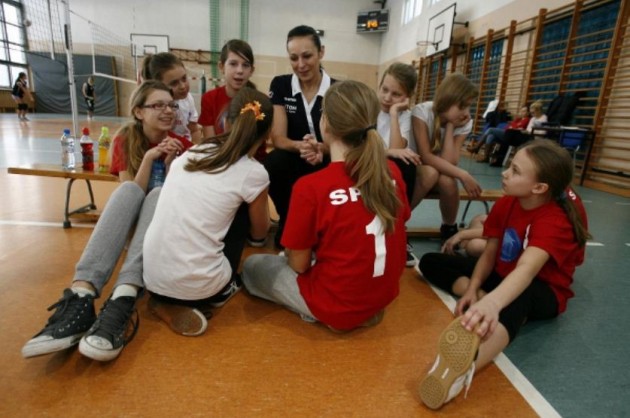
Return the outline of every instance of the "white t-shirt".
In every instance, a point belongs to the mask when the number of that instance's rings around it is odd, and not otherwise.
[[[198,158],[204,155],[186,152],[172,163],[160,196],[153,219],[146,233],[143,249],[143,278],[147,289],[161,295],[184,300],[203,299],[217,294],[230,280],[232,271],[228,261],[223,252],[224,245],[223,241],[238,209],[243,202],[252,203],[269,184],[269,176],[263,166],[255,160],[245,156],[221,173],[209,174],[201,171],[191,172],[183,170],[188,158]]]
[[[412,115],[424,121],[429,130],[429,137],[431,137],[433,128],[434,119],[434,115],[432,110],[433,102],[424,102],[415,106],[412,110]],[[468,135],[472,130],[473,121],[471,119],[465,126],[459,127],[454,129],[454,136],[463,135]],[[415,141],[410,141],[410,148],[418,154],[417,146]],[[441,127],[441,134],[443,138],[445,133],[445,129]]]
[[[191,121],[195,123],[198,121],[199,115],[196,109],[194,99],[191,93],[189,93],[185,99],[177,100],[179,107],[177,111],[176,119],[173,126],[172,131],[177,134],[191,140],[191,132],[188,126]]]
[[[534,129],[534,128],[542,126],[542,124],[547,122],[548,121],[547,114],[543,114],[539,117],[531,117],[527,127],[526,130],[528,133],[532,133]]]
[[[391,125],[391,117],[389,113],[384,112],[381,110],[378,115],[377,122],[377,130],[385,144],[385,148],[389,149],[390,145]],[[414,142],[411,132],[411,113],[408,109],[399,113],[398,117],[401,134],[401,136],[408,141],[408,148],[411,142]]]

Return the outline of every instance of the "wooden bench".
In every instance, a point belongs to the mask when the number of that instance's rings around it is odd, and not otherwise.
[[[101,214],[96,209],[91,183],[91,181],[98,181],[119,182],[118,177],[108,173],[101,173],[97,171],[85,171],[79,166],[72,170],[63,169],[61,165],[49,164],[34,164],[26,166],[12,167],[8,167],[8,173],[15,174],[62,178],[68,179],[66,191],[63,228],[71,228],[70,217],[86,221],[96,221]],[[90,199],[89,203],[72,210],[69,209],[72,186],[75,180],[84,180],[86,183]]]
[[[466,190],[460,189],[459,193],[461,201],[467,201],[459,226],[462,228],[466,226],[465,220],[469,209],[472,202],[477,201],[483,203],[486,214],[489,213],[489,206],[488,202],[492,202],[496,201],[504,195],[503,190],[499,189],[490,189],[484,190],[480,196],[473,198],[467,194]],[[407,237],[440,237],[440,232],[439,228],[421,227],[415,228],[407,228]],[[423,199],[439,199],[439,193],[431,193]]]

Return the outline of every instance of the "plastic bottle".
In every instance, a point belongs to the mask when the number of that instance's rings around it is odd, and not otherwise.
[[[82,166],[84,171],[94,171],[94,157],[93,142],[89,136],[89,127],[84,127],[82,131],[82,136],[80,140],[81,151],[82,157]]]
[[[148,187],[148,191],[149,191],[156,187],[161,187],[164,183],[166,175],[166,168],[164,160],[160,159],[157,159],[153,161]]]
[[[108,127],[104,126],[101,129],[101,134],[98,140],[98,156],[99,172],[109,172],[108,155],[111,142],[111,139],[109,135],[109,131]]]
[[[69,129],[64,129],[63,134],[60,139],[62,152],[62,168],[70,170],[75,168],[75,163],[74,146],[75,142],[74,138],[71,134]]]

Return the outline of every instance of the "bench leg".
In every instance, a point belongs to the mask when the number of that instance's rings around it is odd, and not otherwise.
[[[70,217],[74,214],[80,213],[84,213],[96,209],[93,192],[90,181],[86,178],[85,180],[88,190],[90,198],[90,203],[89,203],[74,210],[70,211],[69,207],[72,185],[76,179],[72,178],[68,180],[66,192],[64,215],[63,228],[70,228],[71,226]]]
[[[460,221],[459,227],[461,228],[465,228],[466,224],[465,220],[469,209],[471,204],[474,201],[470,200],[468,200],[466,205]],[[489,212],[489,207],[488,202],[484,201],[480,202],[484,204],[486,216]]]

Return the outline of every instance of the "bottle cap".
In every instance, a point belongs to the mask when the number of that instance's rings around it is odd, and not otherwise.
[[[66,135],[70,135],[70,130],[71,129],[67,128],[63,130],[63,133]]]
[[[85,135],[89,135],[90,132],[88,127],[84,127],[82,130],[82,134]]]

